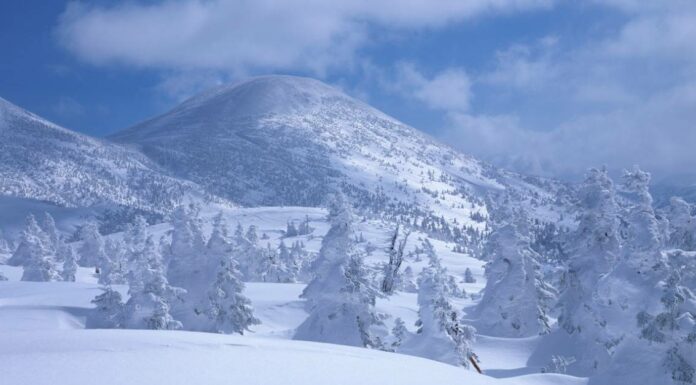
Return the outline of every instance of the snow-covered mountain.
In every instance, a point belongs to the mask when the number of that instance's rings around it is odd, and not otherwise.
[[[272,205],[316,206],[323,203],[327,193],[340,188],[359,206],[381,215],[406,215],[412,218],[443,217],[450,223],[481,225],[470,218],[487,216],[486,196],[490,192],[509,190],[512,198],[529,201],[529,206],[546,208],[538,212],[555,217],[547,208],[553,207],[556,193],[565,187],[559,183],[535,178],[526,178],[499,170],[461,153],[317,80],[287,76],[266,76],[214,89],[192,98],[165,114],[115,134],[112,140],[131,145],[177,176],[200,184],[211,192],[247,206]]]
[[[146,157],[139,153],[108,142],[90,137],[62,128],[0,98],[0,195],[34,199],[68,207],[79,207],[101,205],[126,207],[153,212],[161,212],[191,197],[202,197],[206,194],[195,184],[168,176],[157,170],[157,166]]]

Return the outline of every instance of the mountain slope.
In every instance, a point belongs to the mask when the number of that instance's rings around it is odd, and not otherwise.
[[[351,196],[356,204],[376,213],[391,215],[407,215],[412,218],[428,216],[443,217],[448,221],[483,226],[470,220],[473,214],[488,215],[484,199],[489,192],[515,190],[520,199],[538,199],[538,204],[550,204],[555,190],[561,189],[561,185],[535,179],[527,180],[498,170],[435,141],[426,135],[316,80],[286,76],[267,76],[212,90],[190,99],[169,112],[116,134],[111,139],[137,147],[162,167],[204,186],[214,193],[245,205],[292,205],[315,206],[322,204],[327,194],[339,188]]]
[[[157,166],[141,154],[110,143],[73,132],[58,126],[24,110],[0,98],[0,195],[37,199],[68,207],[79,207],[103,204],[123,206],[153,212],[162,212],[173,205],[192,196],[203,196],[202,190],[192,183],[169,177],[157,170]]]

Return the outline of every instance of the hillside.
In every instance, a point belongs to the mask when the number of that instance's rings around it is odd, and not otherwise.
[[[171,177],[161,172],[155,164],[141,154],[108,142],[83,135],[55,125],[0,98],[0,195],[39,200],[66,207],[80,207],[102,205],[113,207],[123,207],[157,213],[165,212],[174,205],[193,199],[199,199],[209,195],[193,183]]]

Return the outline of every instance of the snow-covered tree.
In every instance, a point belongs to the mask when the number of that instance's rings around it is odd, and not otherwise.
[[[391,334],[392,338],[391,347],[392,349],[397,350],[401,345],[404,341],[408,334],[408,329],[407,331],[405,323],[400,317],[395,319],[393,329],[392,327]]]
[[[388,250],[389,260],[384,269],[384,277],[382,281],[382,292],[388,295],[392,294],[399,279],[399,270],[403,261],[404,255],[404,251],[410,232],[402,230],[400,225],[397,226],[391,238]]]
[[[553,289],[545,283],[539,271],[538,254],[531,249],[529,236],[514,224],[506,224],[494,231],[489,238],[485,257],[489,262],[486,267],[487,282],[483,297],[478,305],[479,329],[491,334],[509,337],[521,337],[547,333],[550,329],[547,313],[550,302],[554,295]]]
[[[234,257],[235,251],[233,243],[229,238],[227,227],[221,214],[213,220],[213,230],[206,247],[208,260],[212,263],[215,269],[213,279],[207,291],[207,301],[204,306],[200,308],[199,312],[206,315],[210,322],[209,330],[221,333],[237,333],[242,334],[252,325],[260,323],[253,315],[253,311],[250,300],[243,295],[244,285]]]
[[[289,220],[286,226],[285,237],[294,237],[298,235],[298,231],[297,227],[294,222],[294,221]]]
[[[362,254],[355,246],[355,235],[353,225],[353,216],[347,203],[342,195],[338,193],[330,203],[329,210],[329,220],[331,227],[323,239],[318,259],[314,263],[315,277],[303,291],[302,297],[306,299],[310,316],[298,327],[294,339],[326,342],[356,346],[382,347],[379,336],[374,329],[383,324],[374,310],[375,298],[378,292],[369,279],[363,263]]]
[[[147,228],[148,224],[145,218],[138,214],[134,219],[133,222],[128,224],[124,233],[125,260],[128,265],[127,272],[131,270],[131,265],[138,259],[145,247],[146,241],[148,237]]]
[[[56,270],[53,261],[55,257],[53,247],[47,244],[49,242],[47,236],[40,228],[32,215],[28,215],[25,226],[22,234],[19,246],[8,263],[12,265],[23,265],[23,270],[22,281],[50,281],[59,280],[60,276]]]
[[[122,301],[122,297],[118,291],[113,290],[111,286],[103,286],[101,294],[95,297],[92,302],[96,306],[87,317],[86,324],[86,328],[97,328],[104,329],[124,327],[124,305]]]
[[[459,315],[449,300],[446,286],[447,276],[446,272],[436,254],[430,256],[429,265],[421,271],[419,278],[418,302],[419,308],[419,318],[416,324],[418,328],[417,334],[402,345],[400,352],[421,356],[456,365],[468,367],[472,356],[471,343],[475,340],[476,330],[471,326],[463,324],[459,319]]]
[[[202,231],[199,215],[199,209],[193,206],[179,206],[173,211],[171,221],[172,226],[171,237],[171,243],[166,257],[168,263],[167,274],[172,284],[188,290],[188,296],[197,296],[196,301],[204,297],[204,291],[207,284],[205,274],[206,263],[205,256],[205,238]]]
[[[62,257],[63,265],[61,275],[63,281],[70,282],[74,282],[76,279],[76,274],[78,266],[76,256],[74,251],[72,247],[68,245],[64,245],[59,253]]]
[[[8,265],[15,266],[22,266],[26,264],[35,253],[39,252],[43,254],[50,252],[49,248],[50,247],[44,244],[46,237],[36,221],[34,216],[30,214],[27,217],[25,221],[25,225],[20,238],[19,243],[17,248],[11,257],[7,262]]]
[[[691,215],[691,205],[679,197],[673,197],[670,201],[670,205],[667,213],[667,217],[669,222],[668,237],[668,243],[670,246],[684,250],[696,250],[696,217]]]
[[[559,326],[573,337],[578,361],[575,367],[587,374],[594,372],[603,364],[609,362],[609,352],[616,342],[606,329],[607,322],[602,312],[602,301],[597,289],[602,278],[610,271],[621,252],[619,230],[618,207],[615,199],[614,186],[606,170],[591,169],[578,192],[579,208],[578,227],[572,238],[572,242],[569,246],[569,260],[565,274],[563,290],[558,302],[562,311],[558,320]]]
[[[246,240],[250,242],[251,244],[255,246],[258,244],[259,238],[257,232],[257,227],[253,224],[249,226],[245,235]]]
[[[662,355],[662,364],[665,372],[675,383],[696,383],[696,352],[694,348],[696,344],[696,296],[688,287],[684,286],[681,280],[680,269],[672,269],[670,274],[662,283],[662,295],[660,299],[662,306],[662,312],[653,315],[645,311],[638,313],[637,320],[640,331],[640,337],[652,343],[650,350],[656,355]]]
[[[126,283],[126,279],[128,272],[128,265],[126,257],[126,247],[121,241],[111,238],[105,240],[104,248],[106,257],[103,261],[109,263],[99,266],[100,269],[99,282],[103,284],[122,284]]]
[[[476,280],[470,268],[467,267],[465,270],[464,278],[464,282],[467,283],[476,283]]]
[[[260,281],[265,282],[279,282],[283,283],[294,282],[295,278],[295,275],[291,267],[286,264],[284,260],[281,259],[277,250],[271,247],[270,242],[266,248],[260,250],[257,271],[257,276]]]
[[[311,234],[314,229],[310,226],[310,220],[308,215],[306,215],[304,220],[299,224],[298,229],[298,235],[306,235]]]
[[[104,264],[106,257],[104,247],[104,241],[98,229],[98,225],[94,222],[89,222],[83,226],[80,232],[82,243],[78,249],[79,259],[79,265],[86,267],[97,267]]]
[[[641,170],[637,165],[631,170],[624,170],[620,189],[622,196],[627,202],[627,207],[623,216],[625,227],[626,245],[634,252],[652,252],[659,249],[662,245],[662,241],[660,231],[660,226],[652,205],[653,201],[652,197],[649,191],[650,174]]]
[[[43,233],[44,237],[44,244],[48,247],[52,254],[57,255],[55,256],[60,257],[58,250],[62,241],[58,232],[54,218],[47,212],[45,212],[39,225]]]
[[[130,272],[129,287],[129,298],[124,307],[124,327],[136,329],[180,329],[183,325],[170,315],[170,303],[181,295],[181,290],[170,286],[165,275],[164,270],[158,248],[152,237],[148,237],[143,250],[135,256],[134,269]]]

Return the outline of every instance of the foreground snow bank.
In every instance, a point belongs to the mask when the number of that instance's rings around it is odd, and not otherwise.
[[[317,343],[186,332],[164,332],[129,330],[64,330],[56,331],[0,333],[0,371],[3,385],[37,384],[72,385],[88,384],[113,385],[198,384],[301,384],[306,385],[347,384],[461,384],[480,385],[497,383],[493,379],[463,369],[424,359],[364,349]]]

